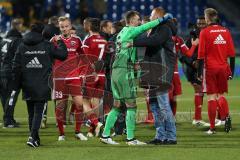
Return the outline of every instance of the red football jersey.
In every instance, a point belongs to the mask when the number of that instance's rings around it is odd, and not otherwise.
[[[93,63],[99,60],[104,60],[106,55],[106,50],[107,42],[102,36],[98,35],[92,35],[88,37],[83,41],[83,46],[82,46],[84,54],[87,56],[90,63]]]
[[[88,37],[84,40],[82,48],[83,48],[84,54],[88,54],[91,55],[96,56],[97,59],[100,60],[104,59],[106,54],[105,53],[105,47],[106,49],[107,42],[102,36],[98,35],[92,35]]]
[[[205,61],[206,68],[215,68],[221,66],[225,66],[227,63],[227,58],[230,57],[234,57],[235,55],[235,50],[233,41],[230,33],[229,30],[222,26],[218,25],[211,25],[203,29],[200,33],[199,45],[198,54],[198,59],[204,59]]]
[[[53,69],[54,73],[54,77],[63,78],[70,72],[74,69],[78,67],[79,61],[79,55],[83,54],[82,48],[82,43],[79,37],[77,36],[72,35],[71,37],[67,38],[61,36],[61,38],[65,44],[67,48],[68,52],[68,55],[66,60],[62,61],[58,60],[55,60]],[[50,41],[56,45],[56,43],[54,40]]]

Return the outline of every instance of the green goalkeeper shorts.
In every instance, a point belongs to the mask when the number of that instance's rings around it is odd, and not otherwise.
[[[135,101],[136,97],[137,97],[136,90],[137,88],[136,83],[134,77],[134,73],[125,68],[114,68],[112,71],[111,86],[113,94],[113,98],[116,100],[121,100],[119,101],[125,102],[129,101],[131,102]]]

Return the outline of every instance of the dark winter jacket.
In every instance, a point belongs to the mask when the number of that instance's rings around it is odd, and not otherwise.
[[[14,87],[16,88],[21,85],[23,92],[23,99],[28,100],[37,100],[35,101],[44,100],[50,100],[51,90],[51,86],[49,86],[50,82],[50,76],[52,69],[53,60],[55,59],[65,60],[67,56],[67,49],[63,41],[58,41],[58,48],[55,48],[54,45],[49,42],[44,40],[42,35],[38,33],[34,32],[29,32],[23,37],[23,41],[18,48],[13,61],[13,77],[15,81],[16,86]]]
[[[172,36],[176,35],[177,29],[175,25],[172,21],[168,21],[161,24],[152,29],[151,33],[147,36],[138,38],[134,40],[133,45],[137,47],[142,47],[146,46],[146,50],[144,60],[141,64],[141,68],[143,73],[141,79],[140,85],[144,88],[151,88],[153,92],[149,94],[156,94],[156,92],[167,91],[171,86],[172,81],[174,72],[174,68],[176,60],[176,54],[174,48],[174,43],[172,39]]]
[[[1,52],[0,50],[1,58],[1,78],[7,78],[8,80],[11,78],[12,68],[12,61],[13,59],[18,46],[19,46],[22,40],[22,36],[20,32],[19,31],[15,29],[10,29],[12,30],[9,30],[6,36],[7,37],[3,39],[0,45]]]

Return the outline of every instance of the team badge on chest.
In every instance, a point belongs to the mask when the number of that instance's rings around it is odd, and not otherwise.
[[[75,46],[76,45],[76,41],[71,41],[71,46]]]

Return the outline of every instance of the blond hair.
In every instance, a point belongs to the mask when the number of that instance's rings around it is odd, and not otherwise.
[[[58,18],[58,22],[66,21],[66,20],[70,22],[71,22],[70,18],[63,16],[62,16]]]
[[[216,10],[212,8],[208,8],[204,10],[204,15],[205,13],[206,19],[207,17],[209,21],[213,23],[217,23],[219,20],[219,18],[217,10]]]

